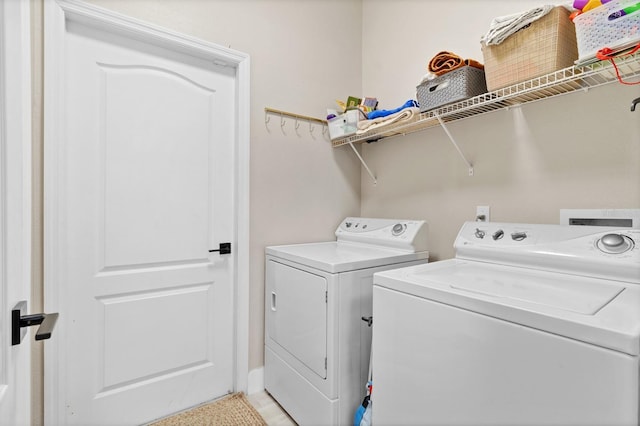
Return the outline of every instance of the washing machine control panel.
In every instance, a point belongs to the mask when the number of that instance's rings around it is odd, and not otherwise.
[[[417,220],[405,220],[349,217],[344,220],[337,229],[335,234],[338,240],[374,244],[392,248],[414,251],[425,251],[427,247],[427,225],[425,221]]]
[[[519,265],[543,269],[548,268],[558,271],[582,274],[587,272],[597,276],[618,276],[622,279],[629,279],[640,284],[640,229],[593,226],[583,226],[468,222],[461,229],[455,242],[456,257],[461,258]]]
[[[512,240],[517,241],[523,241],[528,237],[527,232],[523,231],[517,231],[510,234]],[[491,234],[492,239],[496,241],[502,239],[505,235],[505,231],[502,229],[498,229]],[[487,231],[476,227],[474,234],[476,239],[484,239],[487,234]]]

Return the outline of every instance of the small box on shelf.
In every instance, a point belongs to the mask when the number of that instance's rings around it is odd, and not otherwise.
[[[344,113],[328,120],[328,124],[330,139],[335,139],[355,134],[357,130],[357,125],[360,118],[364,114],[358,108],[349,110]]]

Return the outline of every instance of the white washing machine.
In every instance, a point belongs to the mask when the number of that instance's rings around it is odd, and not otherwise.
[[[375,318],[373,333],[374,392],[373,397],[373,425],[639,425],[640,279],[640,229],[468,222],[464,224],[455,242],[457,258],[374,274],[373,314]]]
[[[372,298],[373,274],[380,271],[427,262],[427,225],[424,221],[354,218],[347,218],[340,225],[335,233],[337,241],[266,247],[265,300],[265,388],[299,425],[351,425],[356,410],[365,394],[370,354],[371,329],[366,320],[372,316]]]

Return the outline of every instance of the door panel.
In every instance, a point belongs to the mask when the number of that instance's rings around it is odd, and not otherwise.
[[[207,336],[210,332],[207,321],[193,323],[193,319],[206,318],[210,316],[209,307],[211,303],[212,289],[211,284],[170,290],[156,291],[140,294],[102,298],[104,321],[104,381],[101,391],[114,389],[128,384],[159,377],[166,373],[199,365],[203,366],[210,364],[211,354],[207,345],[207,340],[202,338],[192,338],[193,334],[200,336]],[[162,341],[171,341],[179,350],[157,351]],[[189,315],[164,315],[171,310],[182,312],[188,311]],[[194,334],[184,332],[190,329]]]
[[[183,261],[204,260],[208,248],[212,217],[210,209],[210,197],[213,190],[209,174],[211,157],[210,150],[213,140],[210,118],[214,117],[215,91],[187,79],[181,75],[166,69],[146,67],[117,67],[100,64],[100,99],[99,128],[100,149],[104,152],[101,164],[104,194],[99,210],[104,212],[104,250],[105,268]]]
[[[62,126],[65,137],[56,140],[58,183],[54,190],[60,201],[57,252],[48,254],[58,261],[61,308],[60,324],[66,341],[59,351],[61,393],[55,422],[71,424],[126,424],[144,423],[228,393],[234,389],[233,286],[235,254],[211,254],[207,251],[222,242],[234,242],[235,222],[233,204],[233,142],[235,138],[235,70],[203,58],[111,31],[113,27],[67,21],[63,38],[65,54],[62,63]]]

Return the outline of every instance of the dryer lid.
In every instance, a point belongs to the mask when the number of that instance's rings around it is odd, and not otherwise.
[[[374,284],[412,295],[468,310],[589,343],[635,355],[640,354],[640,288],[636,285],[616,281],[472,261],[454,259],[374,274]]]
[[[266,254],[315,268],[330,273],[338,273],[399,263],[428,258],[428,252],[408,252],[404,250],[398,250],[374,245],[335,241],[328,242],[274,246],[265,248]]]

